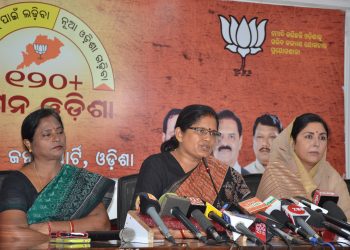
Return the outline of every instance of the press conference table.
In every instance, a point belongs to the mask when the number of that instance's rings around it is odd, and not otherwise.
[[[0,242],[0,249],[60,249],[68,248],[73,249],[89,249],[87,248],[96,249],[134,249],[143,248],[166,249],[214,249],[218,250],[231,249],[252,249],[256,250],[265,248],[262,246],[257,246],[248,241],[244,237],[240,237],[237,241],[238,245],[234,244],[210,245],[206,245],[196,240],[177,240],[178,245],[173,245],[170,243],[166,242],[150,244],[137,244],[127,243],[121,244],[117,242],[113,241],[107,242],[93,242],[88,246],[81,245],[77,244],[77,245],[72,244],[63,246],[61,245],[54,245],[47,242],[36,242],[29,239],[27,241],[17,242]],[[266,248],[271,249],[288,249],[288,246],[281,241],[277,239],[273,239],[270,243]],[[310,245],[305,245],[297,246],[293,245],[291,249],[296,250],[319,249],[330,249],[330,247],[321,247],[323,246],[314,247]],[[345,247],[335,246],[336,249],[350,249],[350,247]]]

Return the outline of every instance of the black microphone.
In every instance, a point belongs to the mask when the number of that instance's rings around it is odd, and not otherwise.
[[[248,222],[249,225],[254,222],[255,218],[255,217],[240,214],[229,212],[231,211],[224,211],[223,214],[223,218],[232,225],[233,225],[238,233],[244,235],[250,240],[254,243],[258,245],[264,245],[264,244],[260,238],[259,238],[245,226],[244,221]]]
[[[208,213],[208,217],[219,224],[226,229],[232,232],[240,233],[231,225],[231,224],[224,220],[224,219],[213,212],[212,211]]]
[[[311,209],[321,214],[328,221],[340,227],[346,228],[350,231],[350,224],[347,223],[347,218],[343,211],[342,210],[335,202],[331,201],[326,201],[323,203],[323,207],[319,207],[319,206],[314,204],[310,201],[307,199],[303,197],[297,197],[299,200],[299,202]]]
[[[325,219],[322,213],[317,213],[319,212],[314,211],[310,208],[309,207],[305,207],[304,210],[310,214],[309,220],[308,218],[307,222],[308,224],[313,227],[318,228],[323,228],[323,226],[322,222],[326,220]]]
[[[198,223],[204,231],[218,242],[224,242],[220,235],[218,233],[215,228],[211,223],[200,210],[196,209],[193,211],[192,211],[191,215]]]
[[[172,215],[176,218],[182,222],[182,223],[196,238],[205,243],[207,242],[206,237],[204,237],[201,233],[196,227],[186,216],[178,207],[174,207],[170,209],[171,216]]]
[[[157,201],[150,198],[149,197],[147,193],[139,193],[140,203],[140,213],[149,215],[158,227],[161,232],[165,237],[168,240],[174,244],[176,244],[175,240],[171,234],[170,234],[169,230],[166,226],[161,218],[158,213],[159,213],[160,209],[160,205]]]
[[[302,208],[293,203],[287,206],[282,204],[282,208],[290,219],[292,220],[293,224],[294,224],[302,228],[312,237],[316,238],[319,243],[323,243],[323,241],[321,237],[316,233],[306,221],[310,218],[310,214],[307,212]]]
[[[339,227],[329,222],[325,221],[322,222],[322,223],[325,228],[334,233],[348,240],[350,240],[350,234],[345,231]]]
[[[347,217],[346,217],[344,213],[339,206],[335,203],[331,201],[327,201],[323,204],[323,208],[324,208],[328,210],[328,214],[324,214],[325,219],[330,222],[338,226],[347,230],[350,230],[350,224],[345,222]]]
[[[257,245],[264,245],[264,243],[253,233],[241,222],[240,222],[236,224],[236,228],[239,232],[240,233],[244,235],[254,243]]]
[[[88,237],[91,238],[92,241],[102,241],[115,240],[119,240],[123,242],[131,242],[135,237],[135,232],[133,229],[129,228],[125,228],[120,230],[100,231],[87,231]]]
[[[289,245],[290,244],[298,244],[298,245],[302,244],[302,242],[290,235],[279,229],[275,222],[271,220],[268,218],[264,218],[263,220],[259,217],[257,217],[256,222],[260,222],[265,224],[274,234],[278,236]],[[261,214],[260,215],[261,217]]]
[[[277,221],[285,226],[294,232],[300,235],[305,239],[309,241],[312,241],[312,236],[309,236],[302,228],[298,227],[297,227],[292,223],[289,220],[286,214],[281,211],[277,210],[273,210],[271,213],[271,217],[272,215]],[[315,239],[316,241],[316,238]]]

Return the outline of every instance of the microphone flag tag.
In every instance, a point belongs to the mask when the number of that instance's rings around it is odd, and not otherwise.
[[[267,239],[267,228],[265,223],[259,222],[257,223],[252,224],[249,228],[257,237],[265,243],[266,243]]]
[[[254,214],[260,211],[265,211],[268,206],[269,205],[267,205],[257,198],[256,197],[252,197],[254,198],[251,198],[241,202],[239,202],[240,207],[248,214]]]

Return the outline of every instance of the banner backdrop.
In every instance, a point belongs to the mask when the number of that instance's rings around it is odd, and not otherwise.
[[[200,0],[177,0],[173,1],[155,0],[110,1],[106,0],[87,1],[83,0],[63,1],[46,0],[37,2],[2,1],[0,7],[0,132],[0,170],[17,169],[30,159],[23,147],[20,135],[20,127],[24,117],[37,108],[48,105],[58,109],[63,118],[68,144],[64,161],[112,177],[118,177],[137,172],[143,160],[151,154],[159,152],[161,142],[163,117],[172,108],[180,108],[193,103],[207,104],[217,110],[228,109],[234,111],[241,119],[243,126],[243,145],[239,155],[239,162],[243,166],[254,160],[252,145],[252,129],[255,118],[267,112],[278,115],[285,127],[297,116],[306,112],[318,113],[328,122],[331,129],[331,136],[327,157],[340,173],[344,173],[344,101],[343,97],[344,61],[344,11],[278,6],[228,1]]]

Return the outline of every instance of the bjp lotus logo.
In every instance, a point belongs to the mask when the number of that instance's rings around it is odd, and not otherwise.
[[[230,16],[230,21],[223,16],[219,16],[221,23],[221,31],[223,39],[225,40],[227,44],[224,49],[227,49],[233,53],[238,53],[241,57],[242,60],[240,69],[234,69],[235,75],[238,76],[238,75],[247,76],[251,75],[251,70],[245,70],[246,62],[246,56],[250,54],[254,55],[262,51],[262,45],[265,40],[265,32],[266,24],[268,20],[264,19],[257,26],[257,18],[251,19],[249,24],[244,16],[239,24],[235,17]]]

